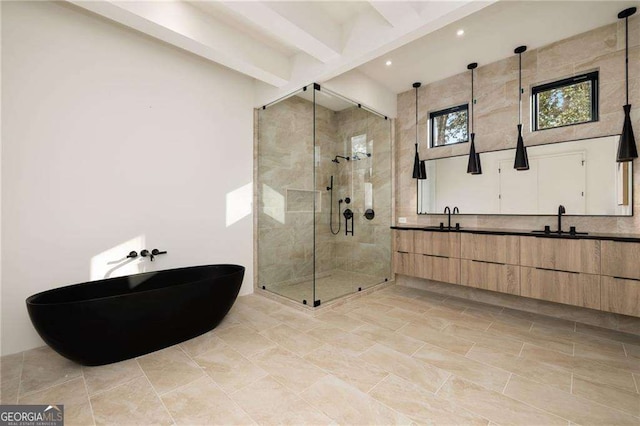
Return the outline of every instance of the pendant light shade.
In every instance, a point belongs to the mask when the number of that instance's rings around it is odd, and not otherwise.
[[[417,179],[419,179],[421,174],[420,171],[420,161],[418,153],[418,146],[416,142],[415,147],[415,152],[413,170],[412,174],[412,178]]]
[[[415,141],[415,152],[413,170],[412,174],[412,178],[417,179],[426,179],[426,167],[424,161],[420,161],[418,149],[418,90],[421,85],[421,82],[414,82],[413,86],[415,90],[415,130],[416,134]]]
[[[519,119],[517,127],[518,133],[516,148],[516,152],[514,164],[514,169],[521,171],[529,170],[529,164],[528,160],[527,149],[524,145],[522,134],[522,78],[521,80],[522,72],[522,53],[526,52],[527,46],[520,46],[514,50],[514,53],[518,54],[519,60],[519,85],[518,89],[519,93]]]
[[[476,153],[475,146],[475,139],[474,116],[474,105],[475,101],[474,96],[474,70],[479,65],[476,63],[472,63],[467,66],[467,69],[471,70],[471,122],[470,145],[467,173],[474,175],[482,174],[482,171],[480,161],[480,157],[479,153]]]
[[[624,113],[624,122],[622,132],[620,137],[616,161],[619,162],[629,162],[638,157],[637,149],[630,116],[631,106],[629,103],[629,85],[628,64],[629,60],[628,53],[628,18],[636,12],[636,8],[632,7],[624,10],[618,14],[618,19],[625,19],[625,64],[626,98],[626,103],[623,107]]]
[[[522,123],[517,125],[518,130],[518,134],[515,159],[514,168],[520,171],[525,170],[529,170],[529,166],[527,150],[524,144],[522,133]]]

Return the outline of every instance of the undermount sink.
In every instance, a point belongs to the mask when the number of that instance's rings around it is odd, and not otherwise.
[[[575,230],[575,227],[571,227],[571,231],[551,231],[550,229],[540,230],[535,230],[531,231],[532,233],[548,235],[572,235],[570,236],[579,235],[588,235],[588,232],[579,232]]]
[[[462,229],[462,227],[457,224],[459,226],[453,226],[450,228],[444,225],[435,225],[423,227],[423,229],[432,230],[452,231],[456,231]]]

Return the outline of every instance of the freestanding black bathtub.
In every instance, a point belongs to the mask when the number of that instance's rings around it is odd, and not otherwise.
[[[228,312],[237,298],[243,279],[245,267],[236,265],[209,265],[152,272],[73,285],[42,292],[29,297],[26,301],[28,311],[34,327],[46,343],[64,357],[84,365],[93,366],[111,363],[131,358],[170,346],[202,334],[216,327]]]

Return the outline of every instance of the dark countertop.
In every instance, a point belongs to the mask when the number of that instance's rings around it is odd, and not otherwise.
[[[547,234],[543,232],[533,232],[533,230],[522,230],[491,228],[479,228],[461,227],[457,231],[453,226],[450,230],[446,228],[441,229],[437,226],[401,225],[391,226],[391,229],[400,230],[417,230],[437,232],[452,232],[495,235],[511,235],[550,238],[575,239],[588,239],[607,240],[623,242],[640,242],[640,234],[626,234],[612,233],[608,234],[602,233],[595,233],[581,234],[579,233],[572,235],[567,232],[560,234],[551,233]]]

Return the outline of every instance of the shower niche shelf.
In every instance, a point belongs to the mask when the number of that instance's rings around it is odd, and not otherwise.
[[[315,197],[315,203],[316,211],[321,211],[321,192],[316,190],[291,189],[287,188],[286,191],[286,211],[292,213],[301,213],[305,212],[307,213],[314,212],[314,195]]]

